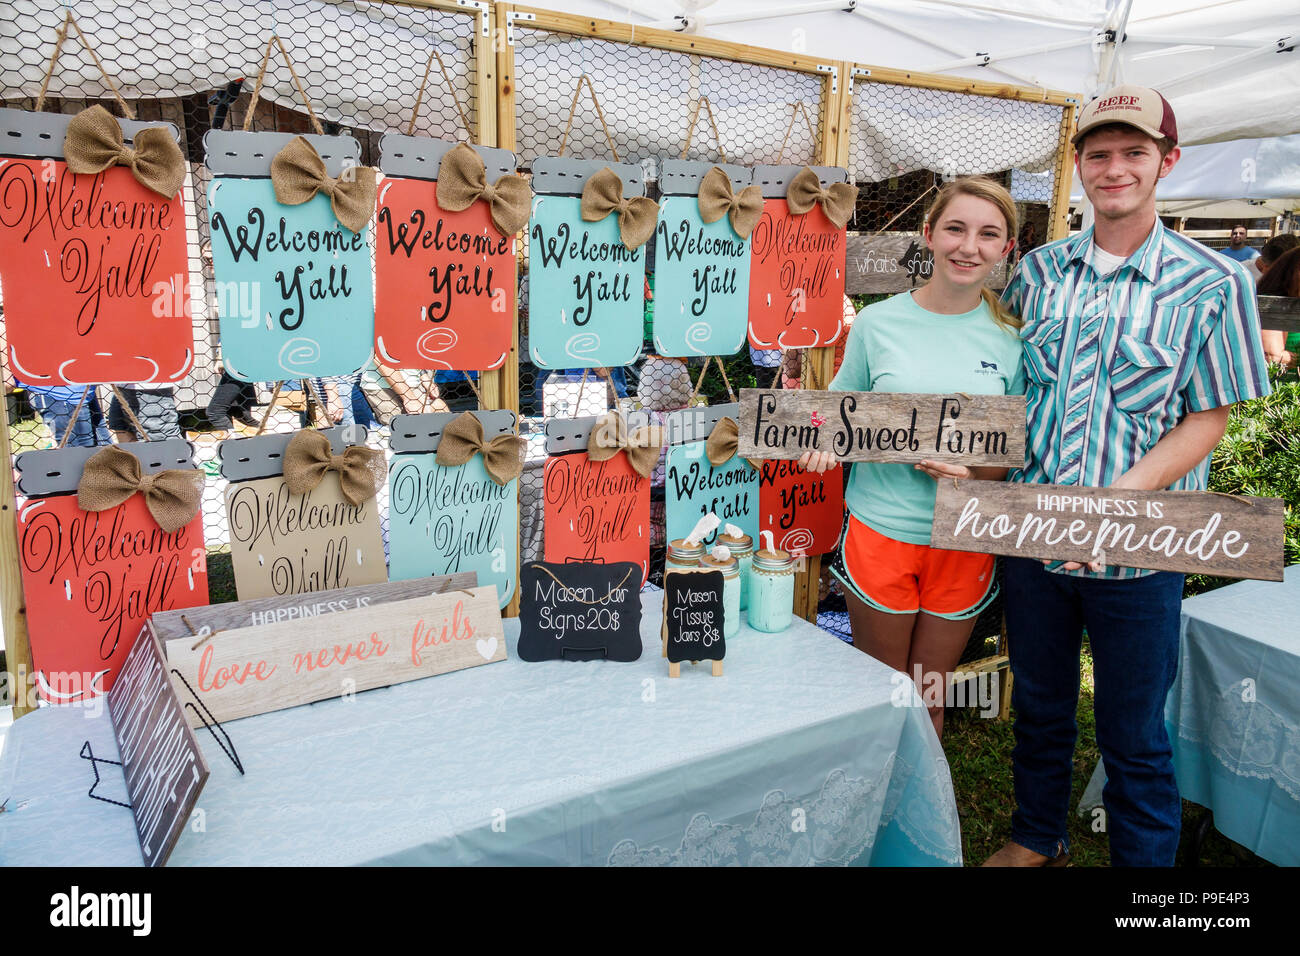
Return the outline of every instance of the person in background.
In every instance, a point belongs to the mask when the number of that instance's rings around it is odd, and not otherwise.
[[[174,397],[174,389],[169,386],[150,388],[134,385],[119,385],[118,389],[126,401],[132,413],[145,431],[148,440],[183,439]],[[147,440],[139,436],[123,409],[119,399],[115,393],[111,400],[108,413],[108,424],[118,442],[131,442]]]
[[[1247,238],[1247,228],[1243,225],[1237,225],[1231,228],[1229,246],[1219,249],[1220,253],[1238,262],[1246,263],[1260,255],[1259,251],[1246,244]]]
[[[1300,245],[1293,236],[1280,236],[1275,239],[1292,239],[1291,248],[1266,267],[1263,277],[1258,282],[1256,292],[1262,296],[1300,297]],[[1265,357],[1270,364],[1279,364],[1286,368],[1294,368],[1297,364],[1297,357],[1300,353],[1300,333],[1287,333],[1277,330],[1264,330],[1261,335]],[[1265,254],[1261,251],[1261,260]]]
[[[257,393],[254,385],[233,378],[223,369],[218,383],[206,408],[205,413],[211,428],[218,432],[228,432],[234,427],[232,418],[251,428],[256,428],[261,424],[251,413],[257,402]]]
[[[832,572],[845,589],[854,646],[928,687],[940,688],[940,700],[927,693],[926,702],[936,733],[941,735],[948,679],[972,633],[978,613],[996,596],[994,556],[931,547],[937,481],[941,479],[1003,479],[1007,469],[923,461],[918,464],[859,462],[853,464],[846,493],[849,519]],[[866,307],[854,321],[839,370],[829,390],[1014,395],[1024,392],[1025,382],[1017,320],[984,284],[1014,246],[1017,221],[1015,202],[1004,187],[985,177],[964,177],[943,184],[925,218],[924,239],[933,253],[933,272],[928,284]],[[821,474],[837,463],[832,451],[806,452],[799,461],[807,470]]]
[[[95,387],[91,387],[85,401],[81,402],[85,386],[30,386],[16,380],[16,384],[24,388],[30,404],[40,414],[42,421],[51,432],[56,446],[62,441],[72,419],[73,410],[81,403],[72,433],[66,442],[67,446],[91,447],[112,444],[112,439],[101,415],[97,420],[92,411],[92,401],[95,397]]]

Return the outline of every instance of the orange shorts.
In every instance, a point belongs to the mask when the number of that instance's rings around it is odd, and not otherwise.
[[[834,575],[859,598],[875,609],[898,614],[923,612],[950,619],[964,619],[976,616],[995,597],[994,577],[995,559],[993,555],[940,549],[897,541],[876,532],[849,513],[839,557],[832,567]]]

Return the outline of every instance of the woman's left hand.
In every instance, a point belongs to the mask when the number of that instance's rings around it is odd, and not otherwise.
[[[914,466],[917,470],[921,470],[937,480],[948,479],[966,480],[974,477],[970,467],[928,460],[924,460]]]

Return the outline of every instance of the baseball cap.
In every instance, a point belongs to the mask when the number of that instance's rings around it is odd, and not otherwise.
[[[1172,107],[1160,93],[1152,89],[1134,85],[1121,85],[1109,89],[1086,105],[1079,116],[1076,131],[1070,141],[1075,144],[1092,128],[1112,123],[1122,123],[1133,127],[1155,139],[1167,137],[1176,145],[1178,138],[1176,122]]]

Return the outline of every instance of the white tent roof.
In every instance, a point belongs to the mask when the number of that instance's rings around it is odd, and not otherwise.
[[[1300,0],[1078,0],[1068,4],[1051,0],[593,0],[542,0],[536,5],[577,14],[696,33],[703,36],[834,59],[1081,93],[1087,98],[1116,82],[1133,82],[1161,89],[1174,105],[1183,144],[1300,133],[1300,53],[1291,44],[1300,42]]]
[[[1171,174],[1158,184],[1157,197],[1161,214],[1213,218],[1268,218],[1300,209],[1300,134],[1263,139],[1249,139],[1187,147]],[[1013,192],[1031,193],[1033,176],[1017,170],[1013,180]],[[1071,189],[1070,203],[1077,206],[1082,201],[1082,191],[1076,176]]]

